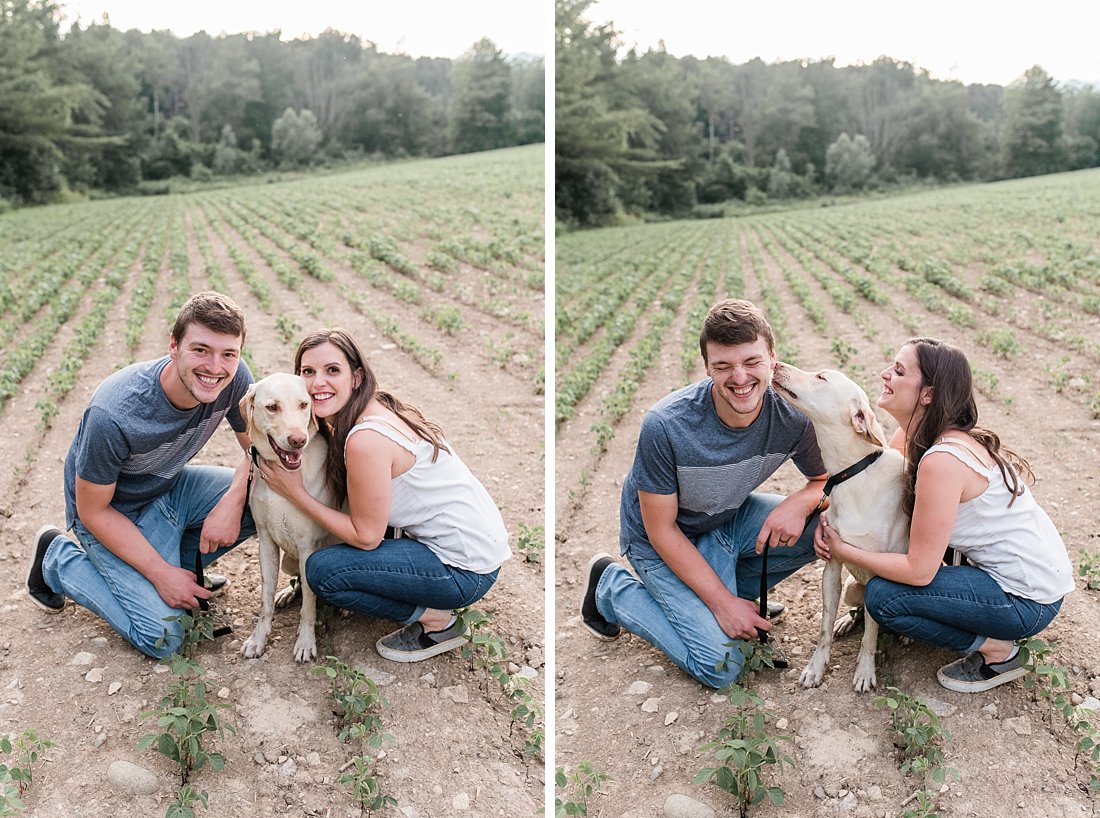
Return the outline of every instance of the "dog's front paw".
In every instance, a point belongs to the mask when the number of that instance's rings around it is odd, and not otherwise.
[[[263,654],[265,647],[266,639],[258,637],[255,633],[243,644],[241,651],[242,655],[246,658],[259,658]]]
[[[837,618],[833,627],[833,634],[834,638],[839,638],[847,635],[857,628],[862,623],[862,617],[855,616],[851,610],[849,612]]]
[[[800,683],[803,688],[810,688],[817,687],[822,683],[825,671],[828,661],[828,653],[822,655],[820,651],[816,651],[810,662],[803,671],[800,676]]]
[[[300,633],[296,641],[294,649],[295,660],[300,663],[312,661],[317,657],[316,640],[314,632],[311,630],[307,633]]]
[[[866,662],[861,656],[857,663],[857,668],[853,680],[853,684],[854,690],[858,693],[865,693],[869,692],[875,688],[877,683],[874,660],[873,658]]]

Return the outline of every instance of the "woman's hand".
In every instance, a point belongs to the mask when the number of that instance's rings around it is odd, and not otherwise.
[[[302,474],[300,469],[293,471],[288,471],[279,466],[273,466],[262,460],[258,460],[256,476],[265,482],[276,494],[289,500],[294,504],[305,490]]]
[[[838,532],[830,526],[826,515],[822,514],[819,518],[819,523],[814,535],[814,547],[816,555],[824,561],[828,561],[834,557],[843,561],[846,550],[852,547],[842,540]]]

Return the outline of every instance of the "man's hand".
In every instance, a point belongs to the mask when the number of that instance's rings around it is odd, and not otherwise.
[[[231,496],[228,492],[210,512],[204,521],[200,535],[200,551],[205,554],[235,543],[239,537],[242,513],[242,508],[240,504],[232,501]]]
[[[788,546],[794,544],[802,534],[806,524],[807,516],[806,502],[798,493],[788,497],[773,509],[764,522],[758,535],[755,550],[758,555],[763,552],[765,543],[774,546]]]
[[[208,599],[211,595],[210,591],[197,584],[195,574],[185,569],[166,564],[153,581],[154,586],[159,594],[166,604],[175,609],[195,609],[199,607],[199,599]]]
[[[751,601],[735,597],[731,595],[727,603],[723,605],[719,609],[713,610],[716,620],[724,632],[733,639],[756,639],[758,635],[757,628],[770,632],[772,625],[770,621],[759,616],[757,606]]]

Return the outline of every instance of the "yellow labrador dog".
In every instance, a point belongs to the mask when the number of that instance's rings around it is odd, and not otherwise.
[[[257,626],[240,651],[245,657],[254,658],[262,655],[271,629],[274,606],[288,604],[296,594],[295,588],[286,589],[276,598],[281,550],[284,570],[298,577],[302,600],[299,630],[294,649],[295,661],[305,662],[316,658],[316,598],[305,579],[305,562],[327,536],[326,531],[269,488],[263,480],[253,479],[249,503],[257,529],[262,580],[262,606]],[[326,478],[325,463],[327,443],[318,433],[317,421],[312,414],[312,403],[302,377],[278,372],[253,384],[240,403],[240,409],[248,424],[248,431],[257,456],[272,465],[292,471],[301,469],[306,490],[326,505],[333,505],[335,498]]]
[[[825,466],[835,481],[848,472],[851,476],[832,486],[828,520],[846,542],[867,551],[904,553],[908,550],[909,524],[902,508],[904,460],[899,452],[889,447],[865,391],[839,371],[827,370],[809,374],[785,363],[777,364],[772,388],[783,398],[812,420]],[[823,576],[823,615],[818,646],[799,680],[805,688],[820,686],[828,663],[832,639],[852,626],[847,618],[834,629],[841,592],[842,564],[836,559],[828,561]],[[868,615],[854,678],[855,691],[865,693],[876,686],[875,660],[878,626]],[[857,566],[845,565],[857,584],[859,593],[872,574]],[[866,457],[869,464],[858,468]],[[871,460],[876,451],[882,454]]]

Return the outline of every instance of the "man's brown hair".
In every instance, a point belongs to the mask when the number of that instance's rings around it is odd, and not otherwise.
[[[707,362],[707,344],[712,343],[724,346],[733,346],[752,342],[761,336],[765,339],[769,352],[774,352],[774,333],[769,323],[757,306],[747,300],[739,299],[726,299],[713,305],[705,318],[700,336],[700,349],[704,362]]]
[[[243,347],[245,335],[245,322],[243,313],[239,306],[228,296],[214,291],[208,291],[193,294],[180,309],[173,327],[171,336],[177,343],[182,340],[189,326],[193,323],[198,323],[218,333],[240,337]]]

